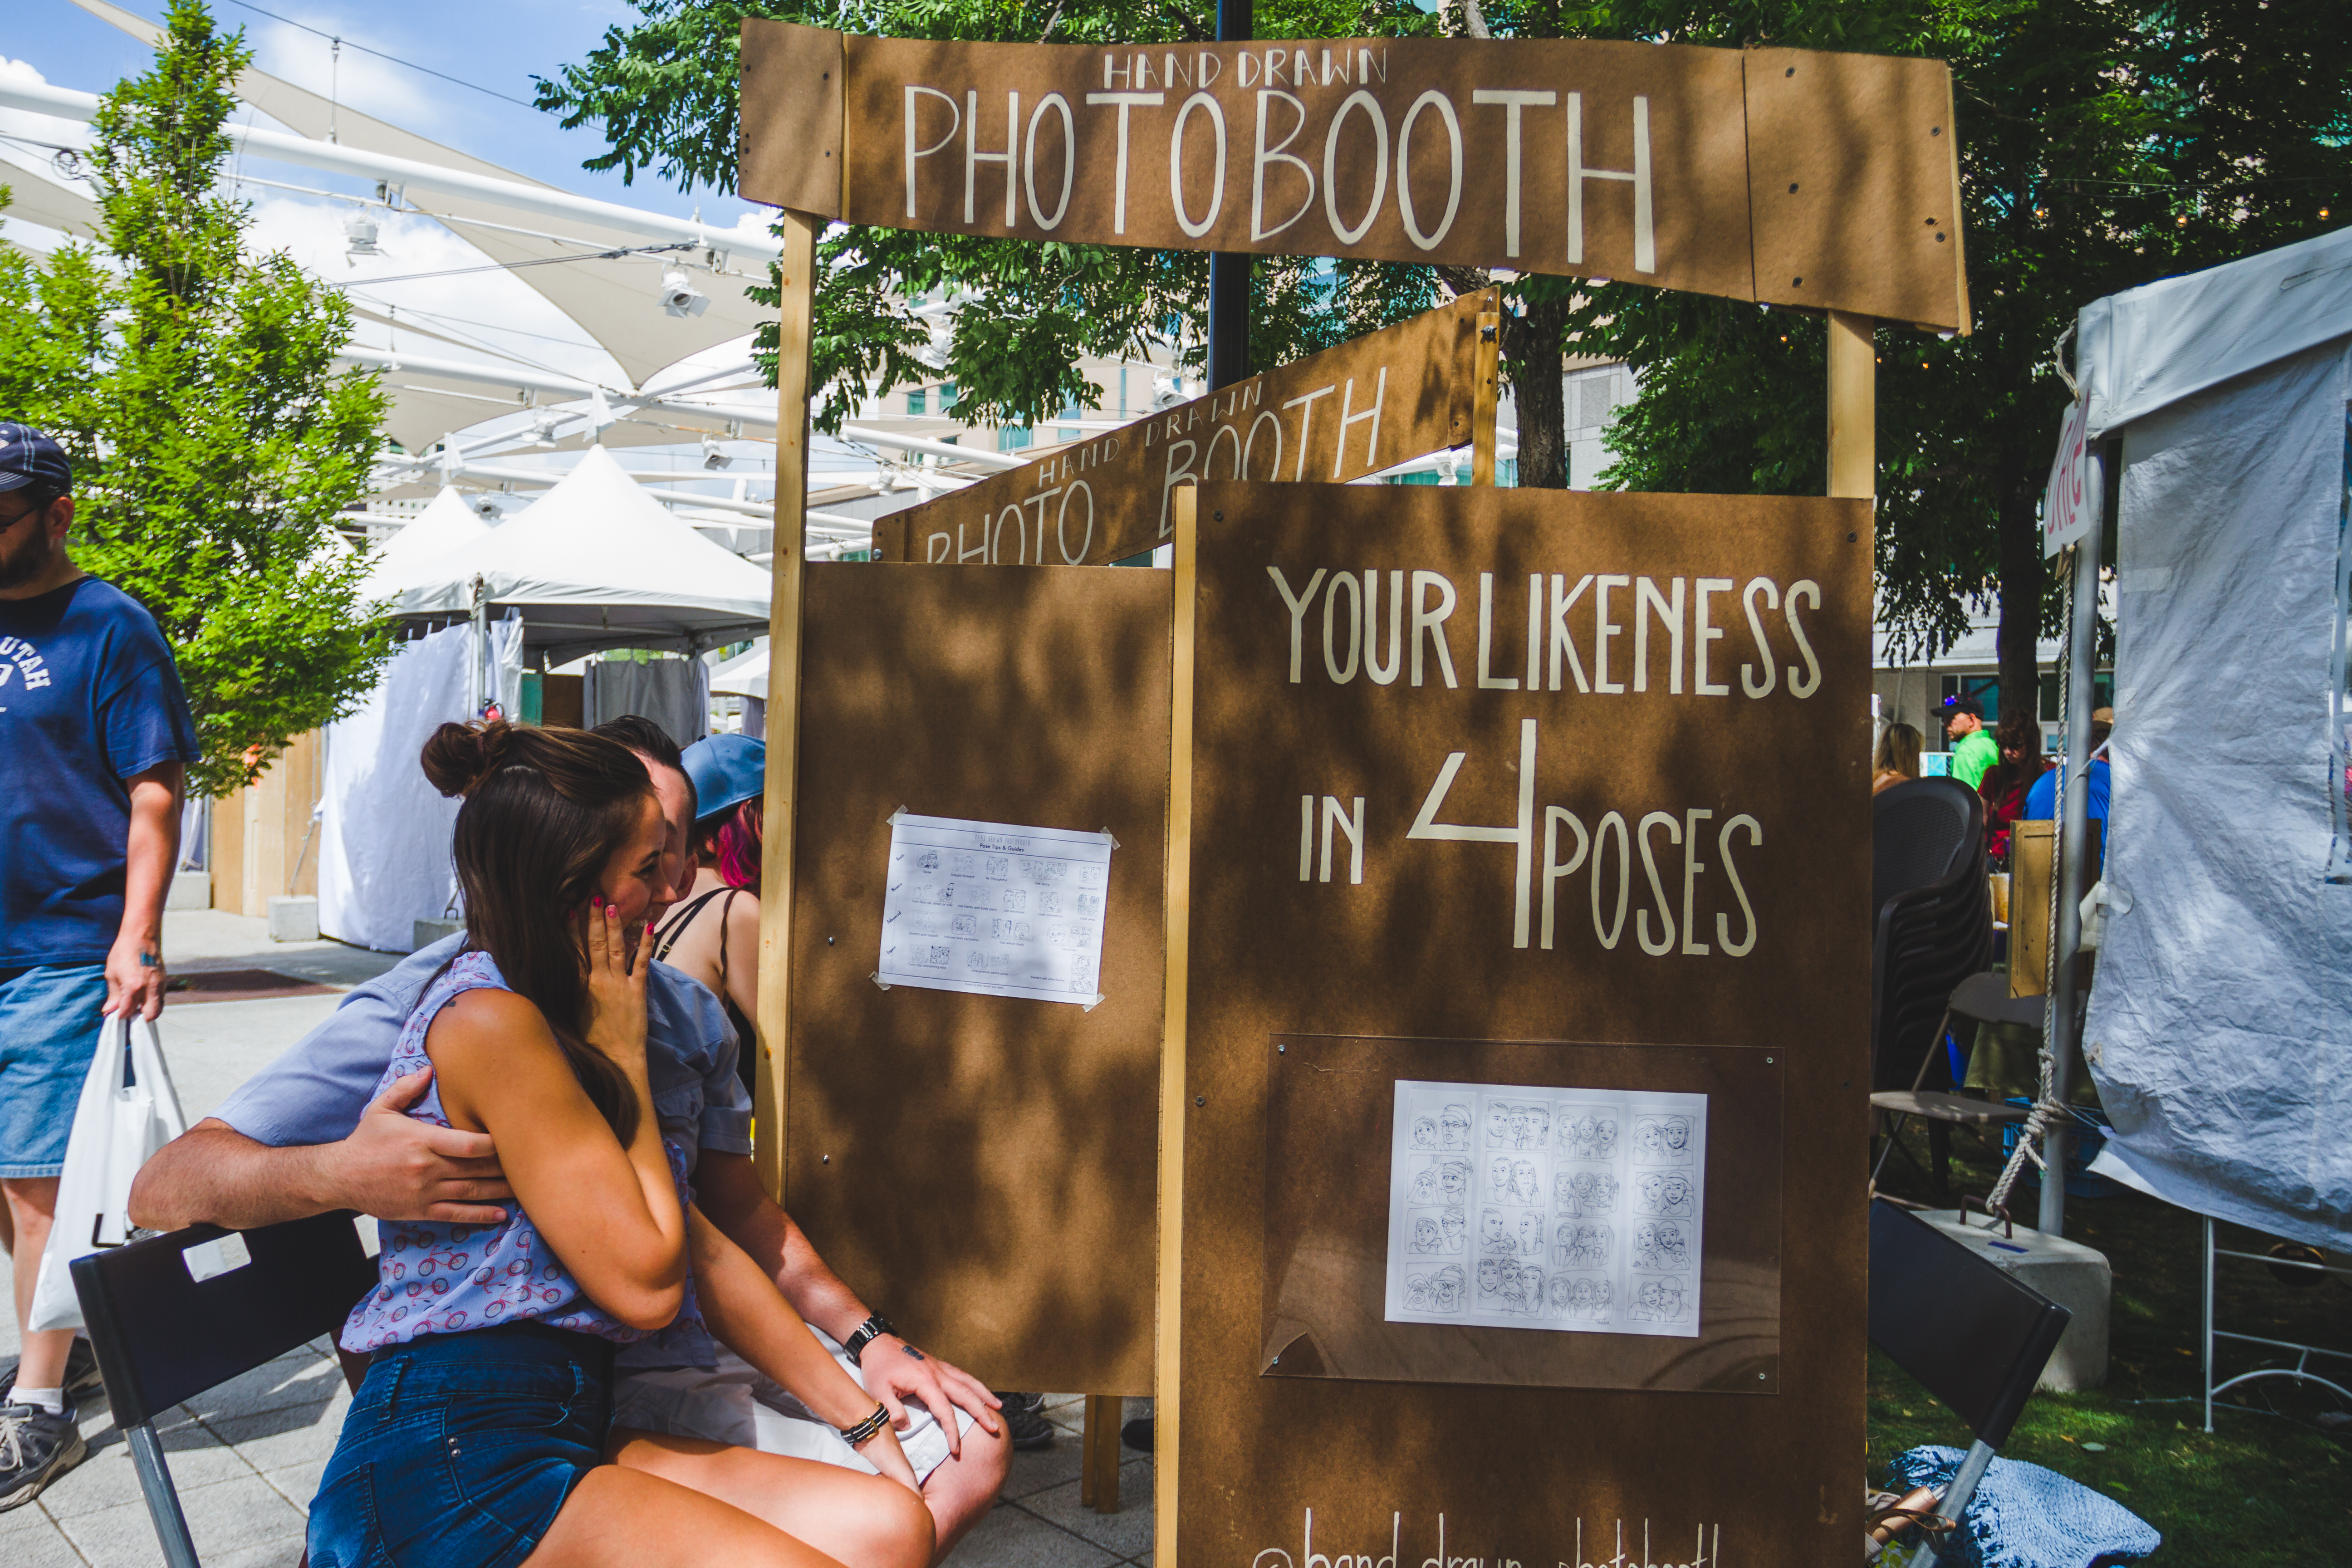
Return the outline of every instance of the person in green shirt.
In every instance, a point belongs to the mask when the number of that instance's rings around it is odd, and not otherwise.
[[[1987,770],[2000,761],[2000,750],[1993,735],[1985,729],[1980,701],[1973,696],[1963,694],[1946,699],[1943,707],[1944,722],[1952,746],[1948,774],[1972,790],[1978,788]]]

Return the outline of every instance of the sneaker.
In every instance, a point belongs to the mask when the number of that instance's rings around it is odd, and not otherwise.
[[[994,1391],[1003,1405],[1000,1415],[1004,1418],[1010,1445],[1016,1450],[1036,1449],[1050,1446],[1055,1437],[1055,1428],[1043,1414],[1045,1396],[1042,1393]]]
[[[63,1387],[68,1397],[102,1391],[103,1382],[92,1347],[89,1342],[78,1336],[72,1342],[63,1379]],[[5,1376],[0,1378],[0,1405],[7,1403],[16,1380],[16,1365],[12,1363]]]
[[[28,1504],[52,1481],[83,1459],[88,1447],[78,1427],[76,1411],[69,1400],[64,1415],[53,1415],[38,1406],[18,1404],[0,1405],[0,1512]]]

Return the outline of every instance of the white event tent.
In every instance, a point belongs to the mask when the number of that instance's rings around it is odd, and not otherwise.
[[[2080,312],[2078,357],[2092,438],[2120,437],[2123,460],[2117,520],[2116,699],[2106,920],[2083,1046],[2115,1132],[2096,1166],[2193,1211],[2326,1247],[2352,1247],[2352,843],[2347,837],[2346,639],[2352,475],[2352,228],[2102,300]]]
[[[772,584],[769,573],[715,543],[646,493],[602,447],[593,447],[563,478],[512,519],[457,550],[403,566],[384,586],[394,614],[414,619],[470,614],[478,604],[520,611],[528,655],[559,663],[614,647],[694,653],[767,629]]]

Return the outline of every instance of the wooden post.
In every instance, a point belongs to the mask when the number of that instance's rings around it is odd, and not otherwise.
[[[1124,1401],[1120,1395],[1090,1395],[1085,1397],[1082,1443],[1081,1504],[1105,1515],[1120,1512],[1120,1430]]]
[[[1196,578],[1199,489],[1187,485],[1176,493],[1173,567],[1171,756],[1165,889],[1165,967],[1159,1155],[1159,1233],[1154,1395],[1154,1562],[1172,1566],[1177,1561],[1177,1512],[1181,1367],[1182,1237],[1185,1136],[1191,1105],[1187,1082],[1187,1031]]]
[[[1500,312],[1498,307],[1479,313],[1474,350],[1474,378],[1472,485],[1491,487],[1495,484],[1497,456],[1498,367]]]
[[[781,303],[769,693],[767,710],[761,889],[761,937],[755,1040],[743,1047],[759,1051],[755,1081],[754,1168],[768,1194],[781,1205],[784,1196],[793,870],[793,864],[807,469],[808,395],[816,238],[824,219],[788,210],[782,215]]]
[[[1869,318],[1832,311],[1828,317],[1828,495],[1832,498],[1874,498],[1875,489],[1874,421],[1875,362],[1873,322]]]

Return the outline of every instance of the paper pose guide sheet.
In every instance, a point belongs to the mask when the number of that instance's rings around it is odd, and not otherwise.
[[[1108,834],[919,816],[902,811],[893,815],[878,966],[877,984],[1092,1005],[1100,1001],[1099,977],[1112,837]]]
[[[1698,1337],[1707,1097],[1704,1094],[1398,1080],[1395,1094],[1385,1315],[1388,1321],[1590,1332]]]

